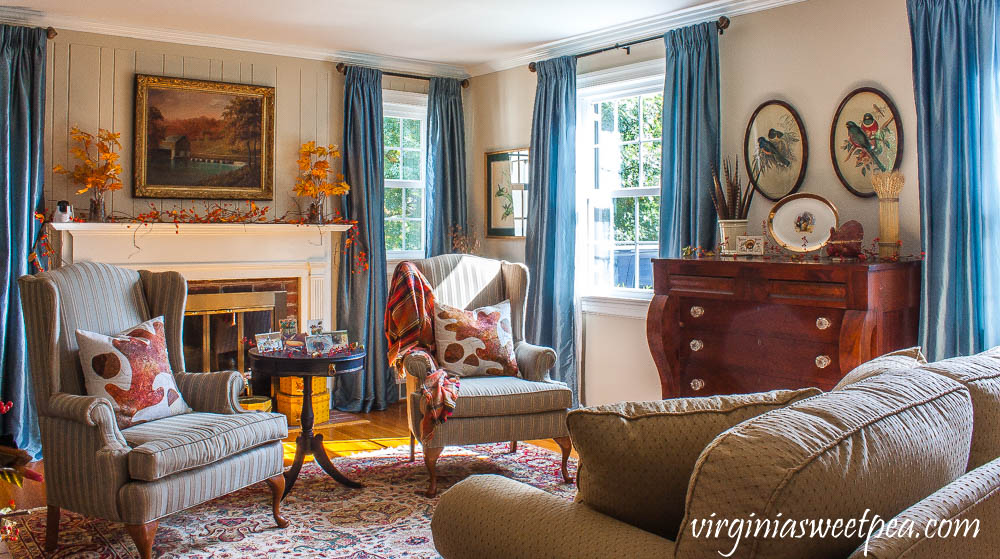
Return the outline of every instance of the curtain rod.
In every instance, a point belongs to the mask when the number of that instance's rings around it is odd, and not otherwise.
[[[662,39],[663,35],[659,35],[631,41],[624,43],[616,43],[615,45],[594,50],[575,55],[577,59],[602,53],[613,50],[624,49],[626,54],[630,54],[630,48],[635,45],[656,40]],[[722,16],[717,20],[716,25],[721,36],[730,25],[730,20],[727,16]],[[529,71],[536,72],[536,63],[532,62],[528,64]]]
[[[383,75],[390,76],[399,77],[429,81],[431,78],[427,76],[387,71],[382,71]],[[347,65],[344,63],[338,63],[335,68],[338,72],[346,75]],[[468,88],[470,84],[469,79],[463,79],[460,83],[461,87]]]

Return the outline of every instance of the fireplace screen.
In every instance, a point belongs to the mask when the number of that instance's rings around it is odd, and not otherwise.
[[[208,371],[229,370],[246,371],[248,345],[246,340],[253,340],[256,334],[278,330],[278,320],[287,314],[287,293],[283,291],[261,291],[257,292],[234,292],[189,294],[187,301],[183,333],[185,362],[187,371]]]

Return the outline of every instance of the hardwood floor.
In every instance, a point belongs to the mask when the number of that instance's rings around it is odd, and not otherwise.
[[[325,444],[330,456],[345,456],[355,453],[397,446],[409,446],[409,430],[407,426],[407,415],[403,401],[390,405],[386,410],[354,415],[364,422],[355,421],[345,425],[317,428],[315,432],[324,434]],[[44,484],[26,480],[23,488],[0,483],[0,503],[5,504],[12,499],[16,502],[17,508],[23,510],[46,506]],[[560,448],[552,439],[527,442],[558,452]],[[291,459],[294,455],[294,435],[286,439],[286,465],[290,464]],[[44,474],[44,460],[29,464],[30,468]],[[574,449],[573,456],[577,456]]]

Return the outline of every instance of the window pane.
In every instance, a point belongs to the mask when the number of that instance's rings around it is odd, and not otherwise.
[[[661,142],[657,140],[658,141],[642,142],[643,174],[643,182],[644,186],[659,186],[661,175]]]
[[[420,165],[420,150],[404,150],[402,153],[402,178],[405,180],[418,180],[421,178]]]
[[[383,144],[387,147],[398,147],[400,144],[400,119],[395,117],[388,117],[383,119],[383,127],[384,135]]]
[[[422,226],[420,221],[406,221],[405,238],[405,246],[406,250],[423,250],[423,243]]]
[[[403,189],[397,188],[387,188],[385,192],[385,217],[400,217],[402,214],[402,203]]]
[[[422,189],[411,188],[406,191],[406,203],[405,205],[406,217],[415,218],[421,218],[423,215],[423,193]]]
[[[420,120],[410,119],[402,119],[402,133],[401,135],[402,147],[415,148],[419,148],[421,143],[420,124]]]
[[[635,241],[635,198],[630,197],[613,199],[614,211],[614,241]]]
[[[399,149],[386,149],[384,153],[384,179],[400,179],[400,169],[401,157]]]
[[[639,237],[638,241],[658,241],[659,217],[659,196],[644,196],[638,198],[638,207],[639,213],[638,217]]]
[[[618,101],[619,119],[619,131],[622,141],[633,141],[638,139],[639,135],[639,97],[631,97]]]
[[[643,138],[658,139],[662,137],[662,93],[655,95],[646,95],[642,97],[643,121]]]
[[[403,250],[403,222],[399,221],[385,221],[385,231],[386,249],[391,251],[394,250]]]
[[[639,186],[639,144],[625,144],[620,146],[620,166],[619,170],[620,182],[622,188],[633,188]]]
[[[600,104],[600,128],[601,132],[613,133],[615,130],[615,102],[604,102]]]
[[[651,258],[658,258],[658,249],[651,247],[645,247],[639,250],[639,268],[638,287],[641,289],[652,289],[653,285],[653,276]]]
[[[635,248],[615,248],[615,264],[614,277],[615,287],[624,288],[635,288],[636,267],[635,262]]]

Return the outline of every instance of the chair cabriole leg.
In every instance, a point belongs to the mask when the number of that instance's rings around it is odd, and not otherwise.
[[[273,517],[278,528],[286,528],[289,524],[288,520],[283,517],[280,512],[280,504],[284,495],[285,484],[286,480],[283,474],[279,474],[266,480],[272,492],[272,507]]]
[[[567,437],[562,437],[554,438],[554,441],[560,446],[562,453],[562,459],[561,470],[565,483],[573,483],[573,478],[569,476],[568,469],[568,462],[572,449],[571,437],[565,436]]]
[[[139,553],[140,559],[152,559],[152,548],[159,521],[153,521],[143,524],[126,524],[125,526],[127,531],[137,547]]]

